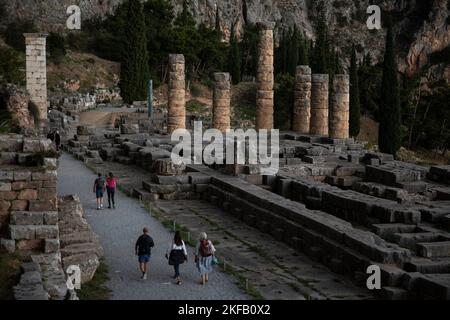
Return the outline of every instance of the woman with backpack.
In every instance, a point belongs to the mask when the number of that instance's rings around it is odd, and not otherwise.
[[[177,284],[181,285],[182,281],[181,281],[179,268],[181,264],[183,264],[188,259],[186,247],[184,242],[181,237],[180,231],[176,231],[172,242],[167,250],[166,257],[169,261],[169,265],[173,265],[175,273],[174,278]]]
[[[208,240],[207,235],[204,231],[200,234],[199,241],[196,247],[195,260],[196,264],[201,276],[201,285],[203,285],[209,281],[209,275],[213,270],[213,265],[214,255],[216,250],[210,240]]]

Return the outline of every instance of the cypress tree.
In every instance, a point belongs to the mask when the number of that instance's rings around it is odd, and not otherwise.
[[[291,33],[291,35],[289,43],[289,48],[287,62],[287,73],[292,74],[290,75],[295,76],[296,70],[297,65],[299,60],[299,34],[298,30],[296,26],[294,26],[293,30]]]
[[[231,39],[229,57],[229,68],[232,79],[232,83],[234,84],[238,84],[241,80],[241,60],[242,62],[238,41],[234,31],[233,31],[231,35]]]
[[[121,74],[120,85],[121,95],[125,103],[131,103],[134,101],[142,101],[146,99],[147,95],[147,85],[149,74],[149,57],[147,49],[147,44],[145,18],[143,11],[143,5],[140,0],[131,0],[128,2],[127,21],[124,34],[127,34],[124,45],[124,52],[122,53]]]
[[[357,137],[360,132],[360,116],[361,118],[360,109],[360,101],[359,84],[358,69],[356,51],[355,45],[353,45],[352,49],[350,71],[350,121],[349,125],[350,129],[350,135],[353,137]]]
[[[391,20],[389,20],[386,41],[386,47],[383,65],[383,74],[381,88],[380,118],[379,139],[379,147],[381,152],[387,153],[395,155],[401,146],[401,121],[400,98],[400,92],[398,76],[398,69],[392,24]]]
[[[298,64],[301,65],[308,65],[309,63],[308,42],[307,44],[307,42],[303,35],[302,34],[299,43],[299,57]]]

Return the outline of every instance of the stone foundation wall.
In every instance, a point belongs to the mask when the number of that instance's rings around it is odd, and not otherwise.
[[[44,154],[50,154],[53,148],[49,140],[34,138],[25,138],[21,136],[0,136],[0,150],[1,158],[9,161],[0,165],[0,230],[2,246],[9,251],[37,249],[48,253],[59,251],[59,238],[57,220],[57,192],[56,188],[57,180],[57,160],[53,158],[46,158]],[[35,166],[26,167],[20,164],[32,165],[36,161]]]

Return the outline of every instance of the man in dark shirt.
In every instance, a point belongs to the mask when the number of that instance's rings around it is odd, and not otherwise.
[[[143,234],[138,239],[135,246],[135,251],[138,258],[140,270],[142,273],[142,280],[147,280],[147,274],[148,264],[150,260],[151,254],[151,250],[154,246],[154,240],[149,236],[149,232],[148,228],[143,228]]]

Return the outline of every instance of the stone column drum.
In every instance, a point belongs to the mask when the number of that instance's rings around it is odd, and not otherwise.
[[[257,110],[256,121],[256,130],[265,129],[269,130],[273,129],[274,115],[274,42],[273,33],[274,23],[258,23],[260,37],[259,46],[259,55],[257,71],[257,91],[256,106]]]
[[[293,121],[293,131],[303,134],[309,134],[310,130],[311,106],[311,68],[307,66],[298,66],[296,70],[295,86],[294,91]]]
[[[329,127],[330,138],[337,139],[349,139],[349,115],[350,93],[350,83],[348,75],[335,75],[333,83],[333,90],[332,99],[330,107],[330,129]]]
[[[169,88],[168,111],[168,134],[172,133],[178,129],[186,129],[186,117],[185,84],[185,59],[183,55],[179,54],[171,54],[169,57],[169,66],[170,70],[169,75]]]
[[[225,132],[230,129],[231,121],[231,113],[230,109],[231,101],[231,78],[229,73],[214,73],[215,84],[213,98],[213,128]]]
[[[311,106],[310,134],[315,135],[324,136],[328,136],[329,132],[328,116],[329,108],[329,76],[326,74],[313,74],[312,77]]]
[[[40,113],[40,120],[47,120],[48,105],[47,96],[47,81],[46,58],[46,34],[38,33],[24,33],[26,48],[26,86],[27,90],[30,95],[30,100],[37,106]]]

